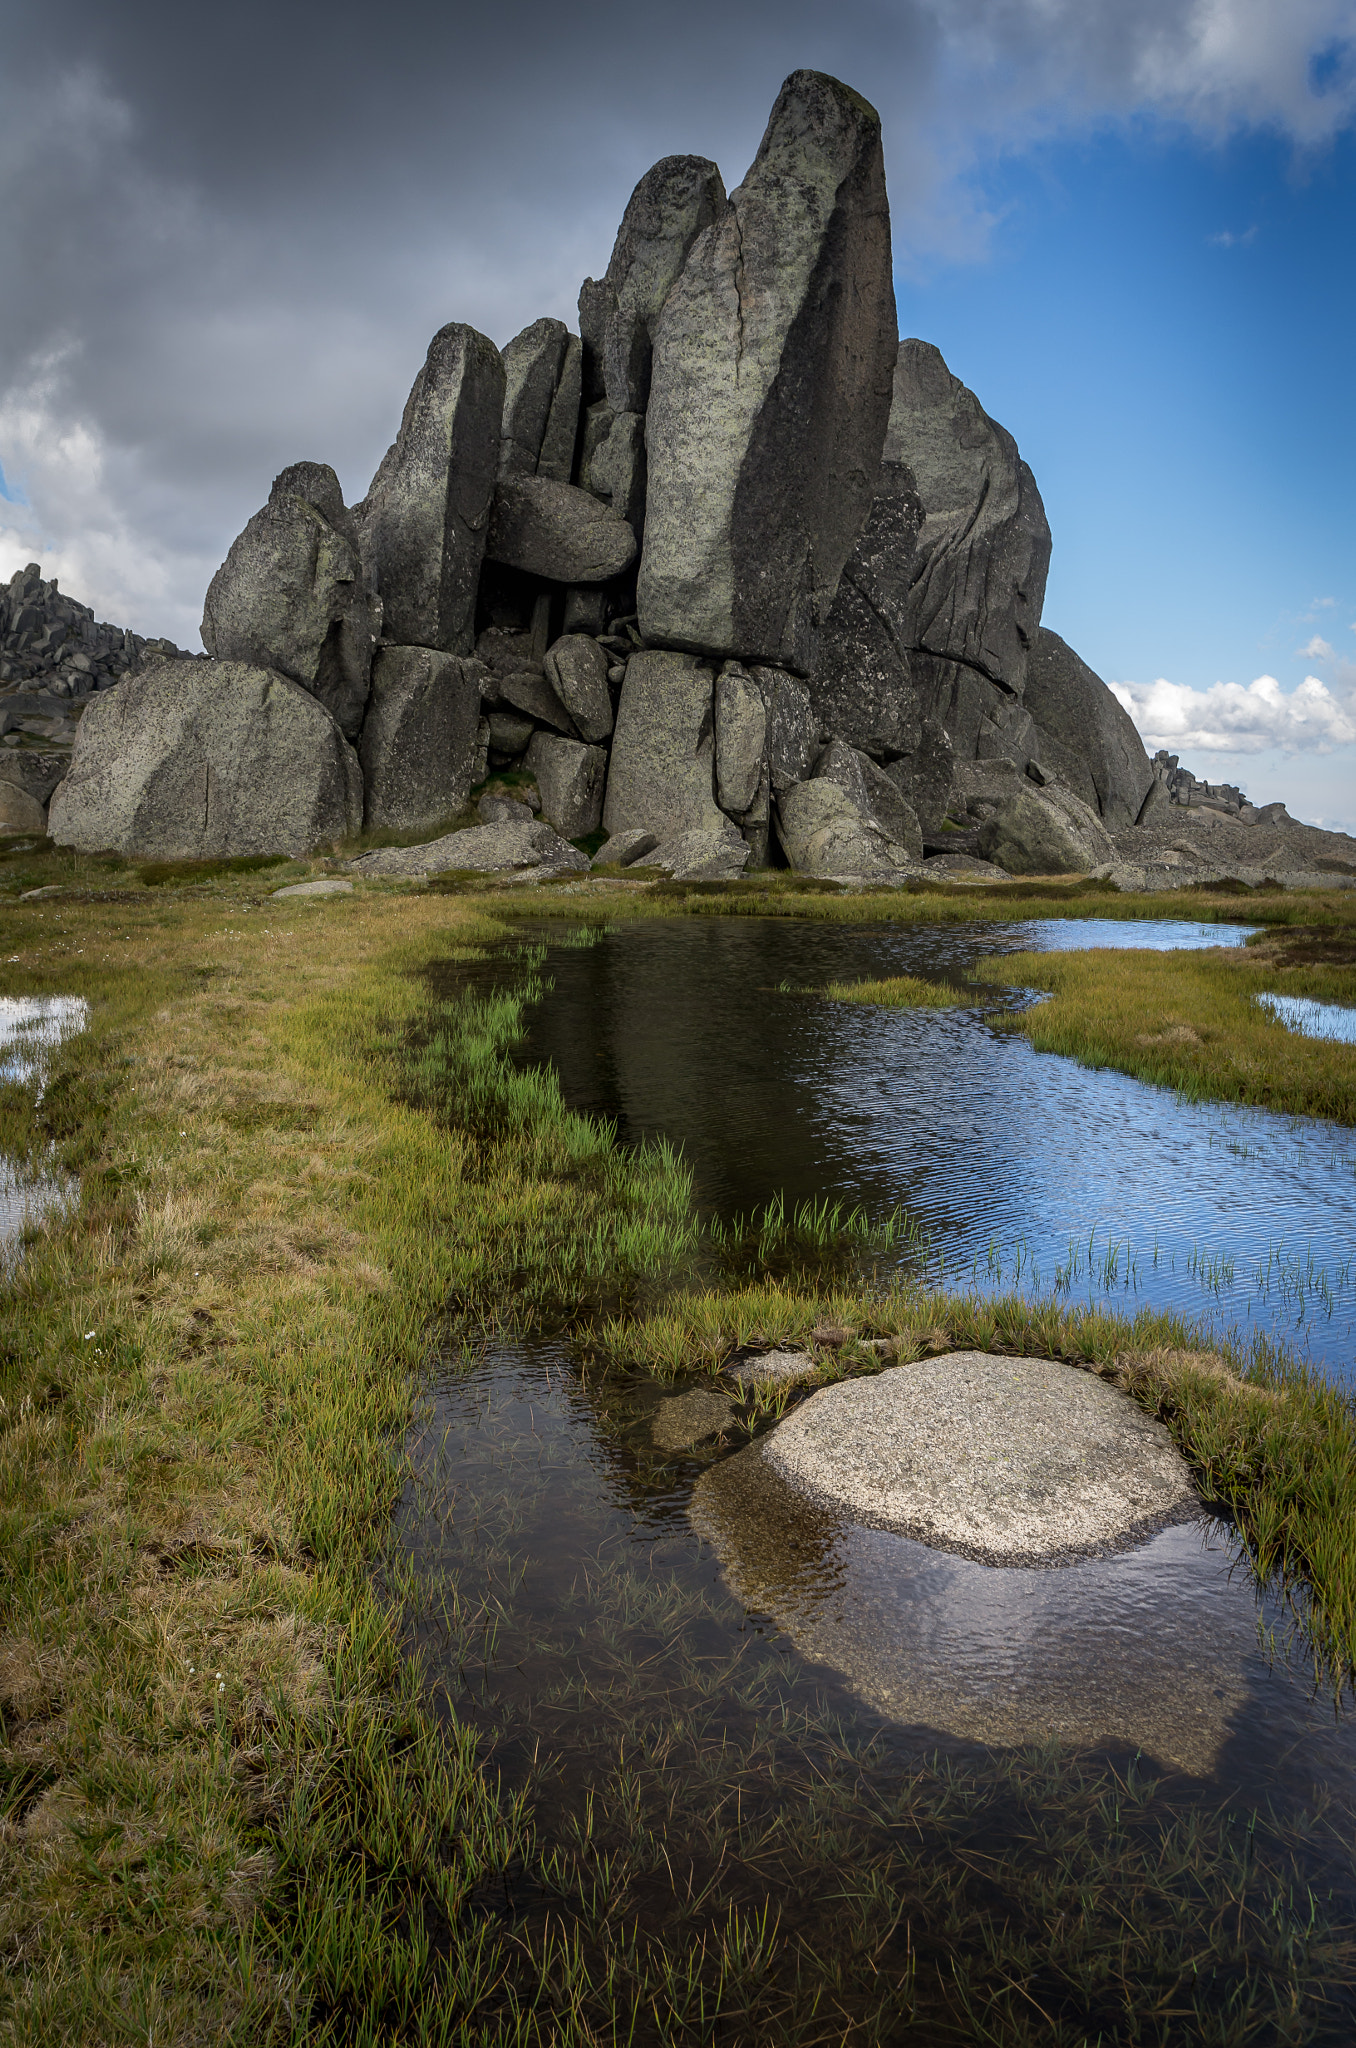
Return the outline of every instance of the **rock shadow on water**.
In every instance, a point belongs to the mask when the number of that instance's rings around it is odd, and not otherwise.
[[[862,1701],[894,1723],[934,1728],[964,1741],[999,1746],[1056,1742],[1070,1747],[1141,1752],[1162,1767],[1209,1779],[1229,1762],[1247,1766],[1234,1741],[1243,1724],[1271,1750],[1323,1747],[1332,1736],[1331,1710],[1302,1695],[1291,1674],[1271,1670],[1259,1642],[1257,1604],[1244,1574],[1233,1574],[1234,1547],[1223,1524],[1197,1521],[1168,1526],[1137,1547],[1060,1566],[991,1565],[928,1547],[906,1535],[858,1525],[791,1490],[757,1442],[699,1476],[688,1511],[695,1530],[716,1552],[728,1587],[747,1609],[769,1617],[803,1656],[836,1672]]]

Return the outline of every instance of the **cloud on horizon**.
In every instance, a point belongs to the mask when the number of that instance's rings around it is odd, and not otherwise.
[[[1247,755],[1275,749],[1287,754],[1308,753],[1326,754],[1356,741],[1356,705],[1340,700],[1319,677],[1309,676],[1288,694],[1274,677],[1263,675],[1247,686],[1220,682],[1203,691],[1162,678],[1145,687],[1129,681],[1109,685],[1131,717],[1148,749],[1186,750]]]

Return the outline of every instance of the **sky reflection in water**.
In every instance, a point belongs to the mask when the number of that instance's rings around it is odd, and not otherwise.
[[[1217,1333],[1276,1338],[1339,1378],[1356,1365],[1356,1308],[1350,1222],[1356,1187],[1356,1137],[1341,1126],[1249,1108],[1180,1102],[1171,1091],[1033,1050],[1024,1038],[994,1029],[994,1008],[1023,998],[980,986],[973,1009],[910,1011],[831,1003],[800,992],[829,982],[907,973],[962,983],[973,962],[992,953],[1105,945],[1183,948],[1243,941],[1245,927],[1069,919],[1007,926],[845,928],[805,922],[708,918],[623,926],[589,949],[551,949],[552,993],[531,1013],[520,1061],[554,1064],[571,1107],[614,1120],[624,1143],[663,1133],[683,1144],[702,1204],[725,1218],[756,1211],[772,1198],[839,1197],[883,1218],[901,1203],[926,1226],[932,1272],[946,1284],[1104,1302],[1130,1313],[1146,1305],[1204,1318]]]

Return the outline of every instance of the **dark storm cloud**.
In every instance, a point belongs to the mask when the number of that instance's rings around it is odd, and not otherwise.
[[[981,253],[984,207],[959,182],[987,148],[1035,136],[1068,117],[1157,103],[1205,120],[1212,105],[1285,122],[1284,67],[1257,26],[1257,0],[1213,0],[1210,9],[1176,0],[1099,7],[1084,0],[718,0],[581,7],[298,4],[259,0],[223,7],[46,0],[42,8],[0,6],[0,458],[12,490],[26,481],[30,510],[0,502],[0,546],[18,560],[34,549],[105,612],[188,639],[205,579],[282,464],[303,456],[333,461],[351,498],[363,492],[434,329],[464,318],[501,342],[541,312],[572,319],[580,278],[602,268],[632,184],[656,157],[680,150],[714,155],[731,185],[748,165],[782,76],[801,64],[832,71],[872,97],[885,119],[897,245],[907,261]],[[1289,52],[1351,12],[1342,0],[1291,0]]]

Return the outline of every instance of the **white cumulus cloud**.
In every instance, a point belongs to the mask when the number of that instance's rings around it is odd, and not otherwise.
[[[1335,658],[1335,651],[1328,641],[1316,634],[1301,648],[1297,652],[1301,658],[1313,660],[1331,660]]]
[[[1274,677],[1263,675],[1248,685],[1220,682],[1203,691],[1162,678],[1149,685],[1126,682],[1111,685],[1115,694],[1130,714],[1148,748],[1249,754],[1277,748],[1285,752],[1325,753],[1356,741],[1356,715],[1317,677],[1309,676],[1288,694]]]

